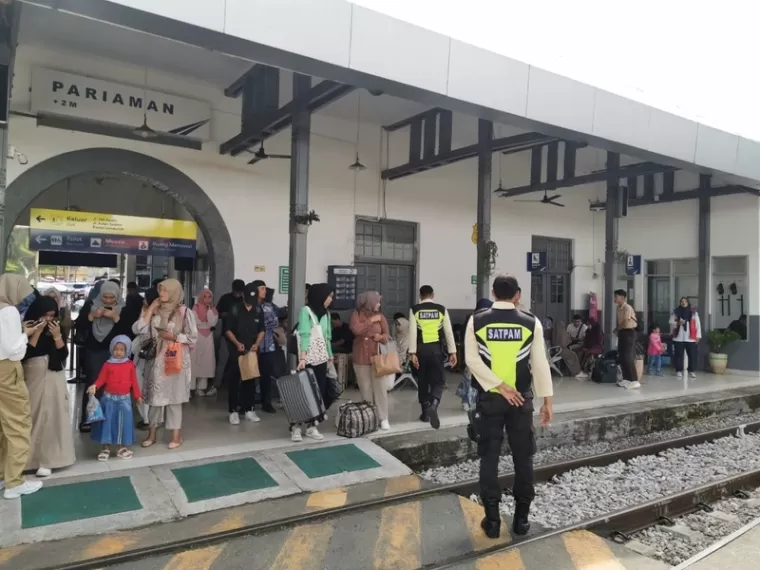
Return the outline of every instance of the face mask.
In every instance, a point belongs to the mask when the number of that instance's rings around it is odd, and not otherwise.
[[[19,303],[16,307],[19,312],[21,316],[22,322],[25,315],[29,308],[36,298],[36,294],[32,293]]]

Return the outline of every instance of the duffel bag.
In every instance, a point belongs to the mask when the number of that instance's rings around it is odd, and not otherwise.
[[[377,431],[380,424],[377,407],[369,402],[361,402],[359,403],[348,403],[341,406],[339,412],[337,435],[348,438],[356,438]]]

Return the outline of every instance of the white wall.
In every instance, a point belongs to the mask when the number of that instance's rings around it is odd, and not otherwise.
[[[419,224],[419,282],[435,285],[438,300],[452,308],[474,307],[476,294],[470,280],[476,266],[476,250],[470,239],[476,218],[476,161],[466,161],[387,183],[383,208],[379,172],[384,166],[380,125],[361,124],[360,155],[368,170],[355,174],[347,168],[354,161],[356,125],[321,113],[313,117],[310,162],[310,205],[323,219],[309,230],[307,278],[311,283],[326,279],[326,265],[353,263],[355,217],[385,217]],[[235,253],[235,276],[247,280],[259,277],[276,286],[279,266],[288,264],[289,160],[268,160],[250,167],[245,156],[234,158],[218,155],[218,144],[239,132],[239,101],[225,98],[219,88],[148,70],[148,87],[178,94],[192,92],[194,97],[211,101],[213,141],[200,152],[147,143],[37,127],[33,119],[14,117],[10,125],[10,142],[29,159],[25,166],[9,161],[9,183],[22,172],[61,152],[94,147],[123,148],[151,155],[183,171],[209,194],[229,228]],[[515,274],[523,285],[525,303],[529,304],[530,280],[524,261],[534,235],[573,239],[572,309],[583,307],[589,291],[602,292],[604,244],[604,215],[589,212],[588,200],[603,197],[605,184],[559,190],[564,208],[493,197],[492,238],[498,245],[497,271]],[[619,247],[648,258],[696,257],[696,201],[631,209],[629,217],[621,222]],[[18,53],[12,107],[27,112],[31,66],[41,65],[138,85],[145,83],[145,69],[79,54],[22,45]],[[494,158],[493,186],[498,185],[499,169],[505,188],[529,182],[529,153],[525,153]],[[579,173],[604,167],[604,152],[588,148],[579,152]],[[268,152],[289,153],[289,131],[267,140]],[[390,165],[403,161],[408,149],[394,138],[391,143]],[[694,188],[693,177],[678,177],[679,189]],[[132,213],[120,210],[120,200],[114,200],[114,213]],[[265,273],[254,273],[254,266],[266,266]],[[532,194],[520,198],[537,200],[541,195]],[[466,122],[468,118],[457,115],[456,122]],[[692,227],[694,239],[686,238]]]

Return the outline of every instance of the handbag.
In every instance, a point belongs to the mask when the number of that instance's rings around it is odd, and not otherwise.
[[[307,309],[312,323],[310,343],[306,351],[306,364],[313,366],[323,364],[329,360],[329,356],[326,343],[321,326],[319,322],[311,309]],[[300,336],[299,339],[299,349],[303,350],[300,346]]]
[[[156,358],[157,350],[157,341],[153,333],[152,327],[150,328],[151,332],[150,337],[144,342],[140,348],[138,355],[140,359],[148,361],[152,361]]]
[[[362,402],[360,403],[349,403],[342,405],[339,409],[339,414],[337,435],[348,438],[354,438],[374,432],[379,429],[379,420],[377,406],[368,402]]]
[[[77,326],[73,337],[73,341],[74,345],[79,346],[84,346],[89,336],[90,328],[89,326]]]
[[[390,341],[385,344],[378,343],[378,354],[372,357],[372,362],[375,374],[378,377],[386,376],[402,372],[400,361],[395,342]]]
[[[260,373],[257,354],[253,351],[249,351],[244,354],[238,356],[238,364],[240,371],[242,381],[248,381],[260,377]]]

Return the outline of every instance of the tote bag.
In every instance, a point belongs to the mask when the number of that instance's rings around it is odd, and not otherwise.
[[[167,346],[164,356],[165,376],[171,376],[176,375],[182,372],[183,350],[183,345],[178,342],[170,342]]]
[[[323,364],[329,360],[326,343],[320,323],[311,309],[308,309],[308,311],[312,325],[310,339],[310,343],[306,351],[306,364],[313,366]],[[300,346],[300,336],[299,339],[299,348],[302,350]]]
[[[385,344],[378,343],[378,354],[372,358],[372,362],[375,374],[378,377],[386,376],[402,372],[400,361],[395,342],[390,341]]]

